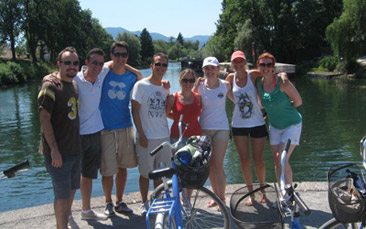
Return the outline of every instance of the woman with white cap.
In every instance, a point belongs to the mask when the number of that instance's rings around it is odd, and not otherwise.
[[[258,101],[257,90],[255,86],[256,78],[260,76],[259,71],[250,71],[246,70],[246,63],[247,65],[245,54],[241,51],[235,51],[231,57],[231,63],[235,72],[228,75],[226,79],[230,84],[232,88],[233,96],[234,108],[232,120],[232,133],[234,141],[240,160],[242,174],[249,191],[253,191],[253,181],[252,170],[250,161],[249,140],[250,138],[252,152],[251,152],[255,168],[257,179],[261,186],[265,181],[265,166],[263,157],[266,138],[268,134],[266,128],[265,122]],[[254,193],[246,200],[245,205],[252,206],[255,199]],[[264,192],[259,198],[259,202],[263,203],[266,201]]]
[[[219,79],[218,75],[220,71],[219,61],[214,57],[208,57],[204,59],[202,68],[206,77],[205,81],[198,79],[195,89],[200,93],[202,102],[202,111],[199,122],[201,127],[202,135],[207,135],[210,139],[212,147],[212,154],[210,164],[210,173],[209,178],[213,191],[221,200],[225,201],[226,176],[223,167],[223,163],[229,138],[229,124],[225,108],[227,95],[231,90],[230,84],[223,80]],[[211,200],[207,203],[209,207],[215,207],[215,202]]]

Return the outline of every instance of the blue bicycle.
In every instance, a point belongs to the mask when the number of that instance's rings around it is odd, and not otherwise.
[[[172,167],[169,167],[156,170],[150,172],[149,177],[151,179],[159,180],[162,179],[163,183],[154,190],[150,198],[152,202],[146,216],[146,220],[147,228],[150,228],[149,218],[153,215],[156,215],[154,229],[169,228],[230,228],[230,218],[225,204],[212,192],[203,186],[208,176],[209,170],[209,157],[211,152],[208,152],[209,156],[200,161],[201,166],[195,167],[179,165],[178,167],[172,154]],[[178,155],[177,148],[182,139],[182,125],[186,125],[182,121],[182,116],[179,122],[179,130],[180,136],[178,141],[172,145],[168,142],[163,143],[150,153],[152,156],[165,146],[171,147],[172,151]],[[219,212],[216,208],[207,208],[206,205],[208,199],[212,199],[219,208]],[[206,136],[191,138],[200,144],[200,142],[207,146],[207,141]],[[190,138],[187,143],[192,139]]]

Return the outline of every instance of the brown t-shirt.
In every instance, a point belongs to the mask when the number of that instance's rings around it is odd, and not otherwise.
[[[57,79],[57,73],[53,73],[44,77],[42,82],[42,86],[38,94],[38,101],[39,111],[41,108],[48,111],[51,115],[51,122],[58,147],[60,152],[63,156],[79,154],[81,151],[81,143],[79,131],[80,127],[78,111],[79,107],[79,98],[76,81],[67,82]],[[50,156],[50,149],[44,137],[43,131],[41,127],[41,143],[40,152],[46,156]]]

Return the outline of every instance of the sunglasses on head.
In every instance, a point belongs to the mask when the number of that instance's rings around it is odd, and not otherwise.
[[[196,82],[195,81],[195,79],[191,78],[193,79],[189,79],[183,78],[181,81],[184,83],[189,83],[187,82],[192,83]]]
[[[115,52],[117,53],[113,53],[114,56],[118,58],[120,57],[124,58],[128,57],[128,53],[121,53]]]
[[[65,63],[63,64],[68,66],[72,64],[74,66],[79,66],[79,61],[60,61],[60,63]]]
[[[264,67],[268,66],[266,67],[271,68],[273,65],[273,63],[266,63],[268,64],[264,63],[260,63],[259,65],[262,67]]]
[[[156,66],[160,67],[161,66],[165,68],[168,67],[168,64],[162,63],[154,63],[154,66]]]
[[[103,66],[104,64],[104,62],[102,62],[92,61],[91,64],[96,66],[100,65],[98,66]]]

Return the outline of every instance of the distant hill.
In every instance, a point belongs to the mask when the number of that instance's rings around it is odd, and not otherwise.
[[[129,33],[135,34],[138,36],[140,36],[141,31],[129,31],[121,27],[107,27],[105,28],[107,32],[108,33],[112,35],[114,39],[117,37],[118,33],[128,32]],[[198,39],[199,43],[199,47],[201,47],[205,44],[206,44],[210,36],[206,35],[197,35],[190,38],[183,37],[185,41],[186,40],[189,40],[193,42],[197,41]],[[169,41],[169,37],[163,35],[159,33],[150,33],[150,37],[151,36],[153,40],[158,40]],[[175,36],[174,39],[176,38]]]

